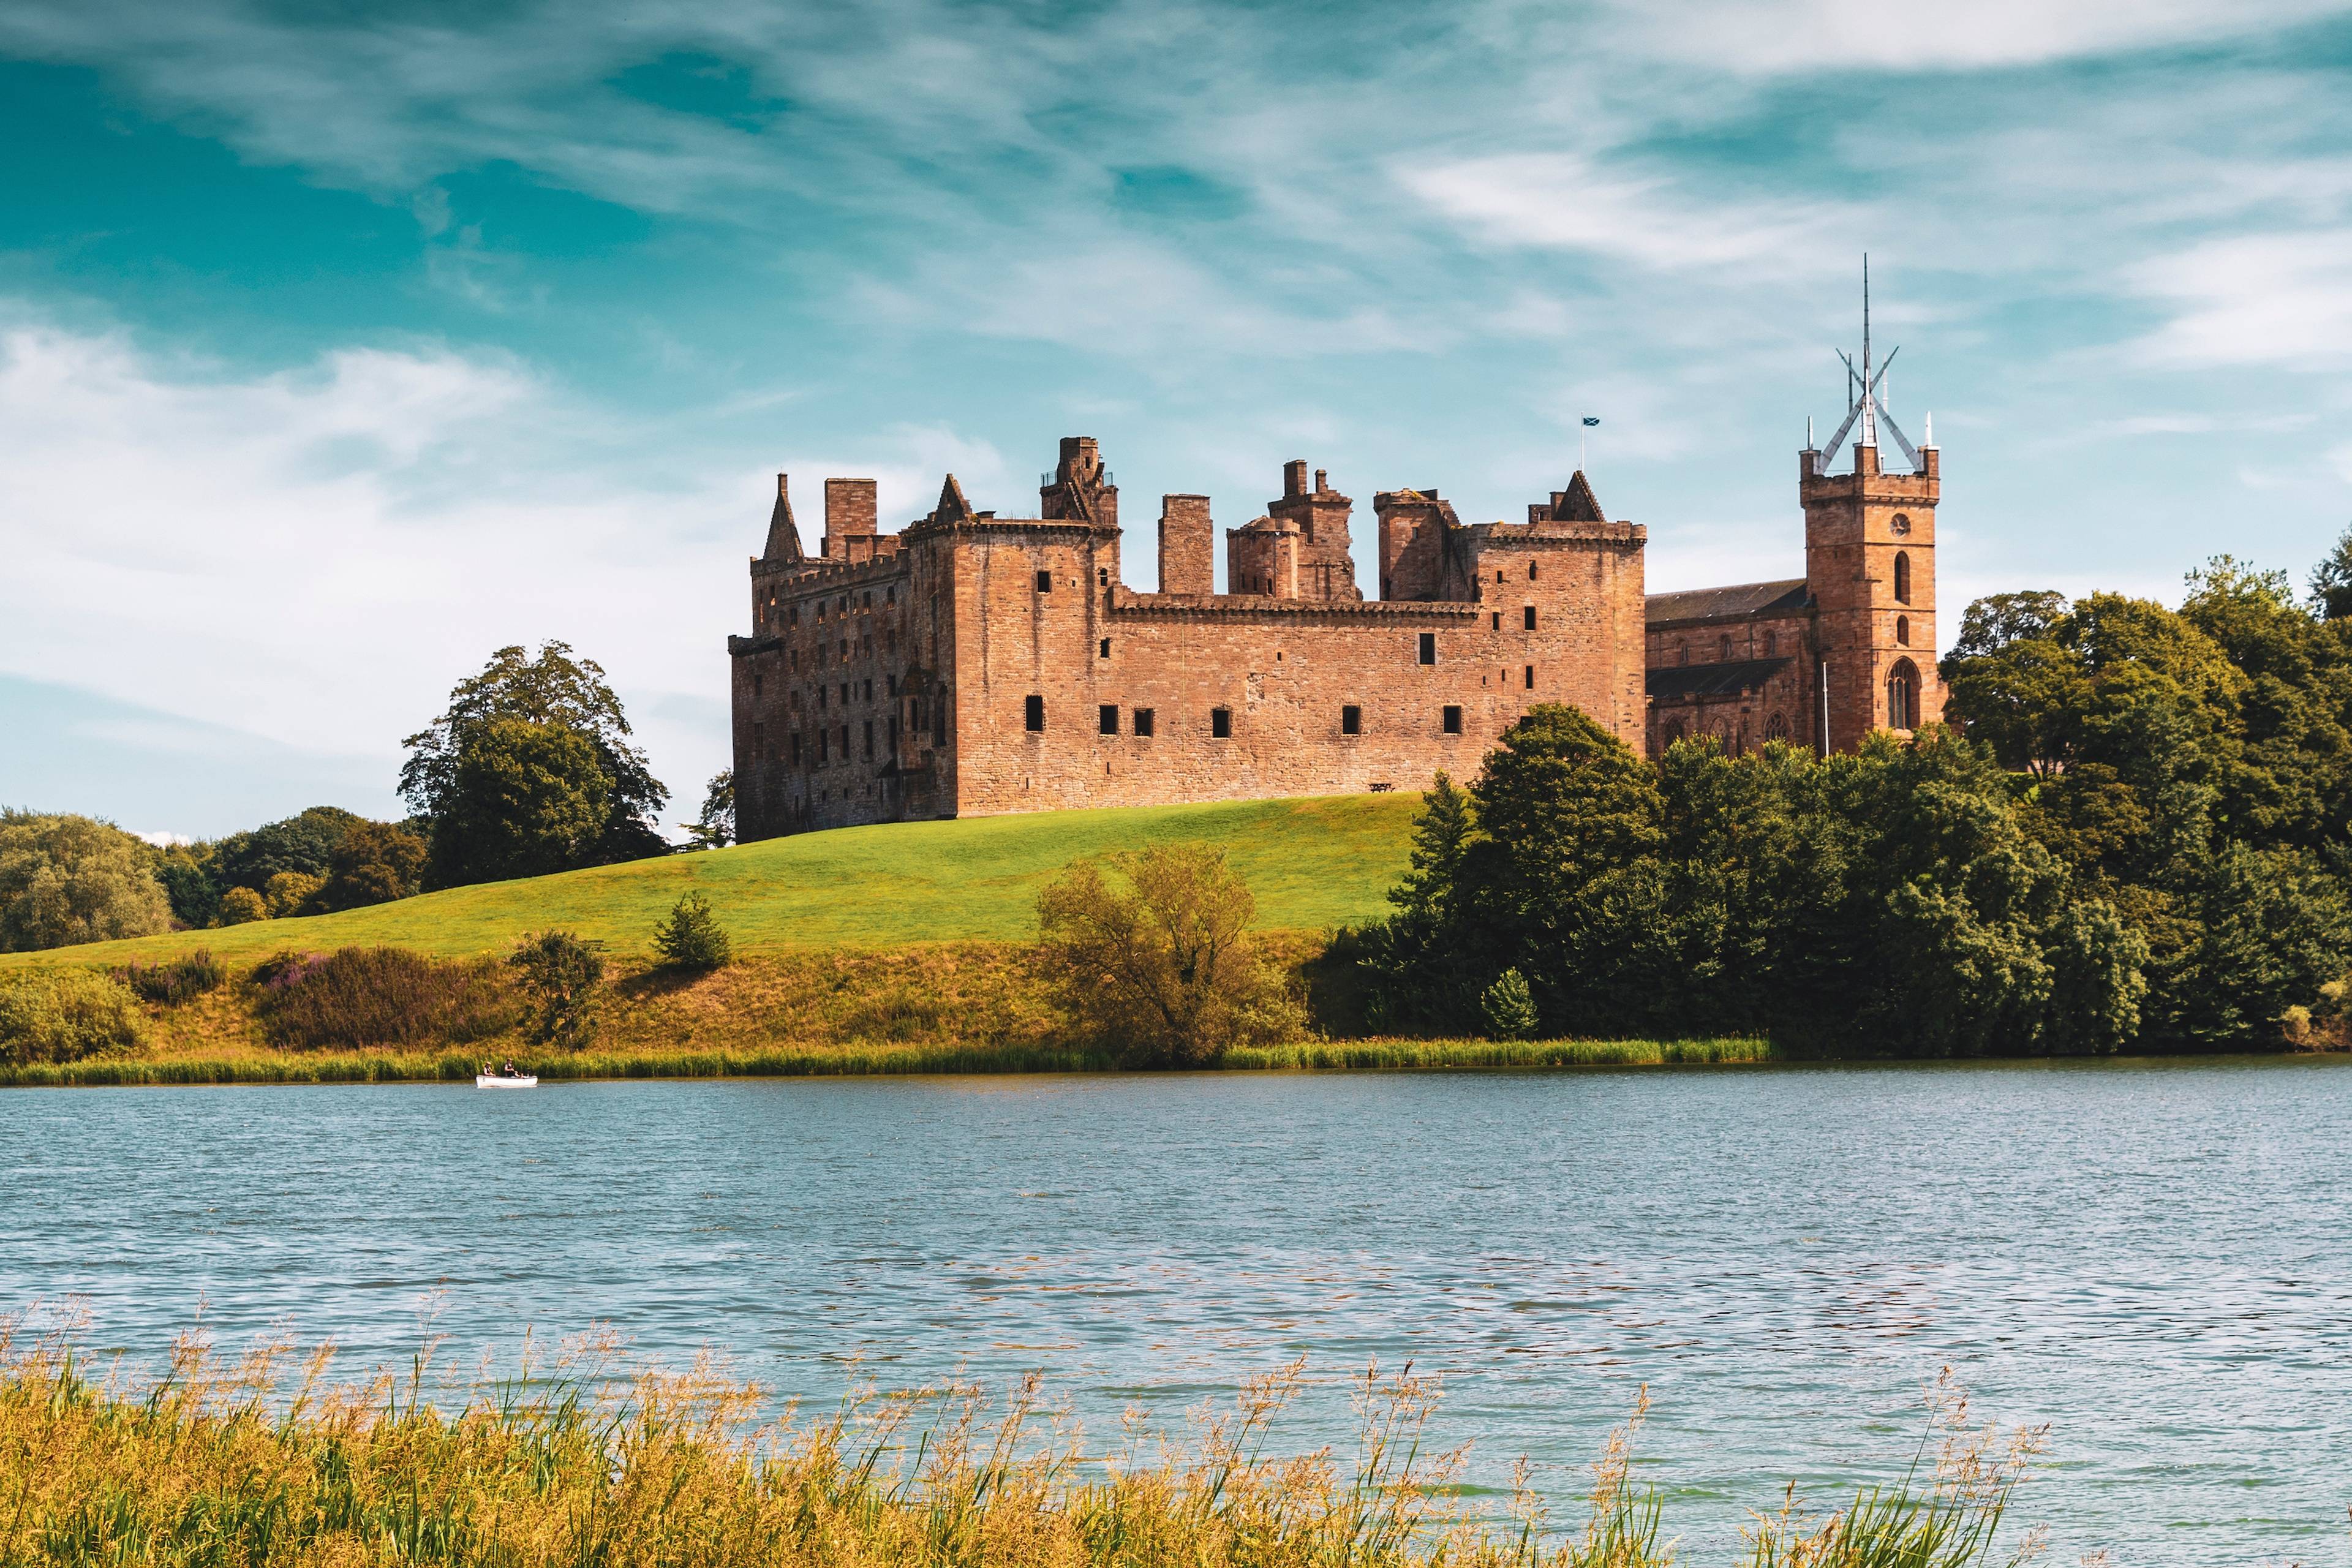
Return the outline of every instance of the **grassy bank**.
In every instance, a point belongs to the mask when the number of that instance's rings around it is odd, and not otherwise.
[[[1442,1449],[1428,1426],[1438,1392],[1430,1381],[1365,1375],[1355,1393],[1360,1430],[1352,1454],[1279,1458],[1277,1419],[1300,1382],[1298,1367],[1248,1382],[1234,1406],[1166,1441],[1130,1430],[1108,1451],[1088,1449],[1029,1385],[995,1403],[969,1388],[852,1402],[832,1415],[759,1423],[759,1393],[702,1373],[606,1383],[591,1362],[562,1361],[433,1404],[423,1357],[412,1375],[335,1387],[317,1357],[289,1389],[264,1354],[225,1374],[190,1349],[153,1388],[92,1384],[62,1345],[12,1352],[0,1323],[0,1562],[96,1567],[126,1563],[300,1568],[388,1563],[584,1568],[675,1563],[678,1568],[1123,1565],[1132,1568],[1661,1568],[1676,1558],[1658,1497],[1630,1479],[1639,1415],[1606,1444],[1583,1507],[1557,1524],[1524,1489],[1475,1515],[1461,1501],[1464,1451]],[[1964,1426],[1957,1401],[1930,1406],[1942,1446],[1901,1482],[1846,1493],[1842,1508],[1801,1514],[1794,1494],[1753,1500],[1760,1513],[1736,1561],[1758,1567],[1879,1563],[1936,1568],[2022,1563],[2025,1541],[1997,1553],[2003,1517],[2035,1444]]]
[[[279,950],[388,944],[446,958],[507,951],[526,931],[564,927],[625,958],[646,955],[655,926],[687,890],[704,893],[742,953],[817,949],[886,949],[909,943],[1018,941],[1034,934],[1037,889],[1074,858],[1187,838],[1221,844],[1255,897],[1260,928],[1315,931],[1385,914],[1385,894],[1405,867],[1417,794],[1388,795],[1109,809],[883,825],[803,835],[719,850],[456,889],[345,912],[0,957],[0,968],[58,963],[112,964],[206,948],[227,962],[253,962]]]

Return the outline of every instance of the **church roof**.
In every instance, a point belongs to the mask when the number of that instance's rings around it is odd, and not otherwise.
[[[1654,668],[1646,672],[1646,693],[1652,698],[1730,695],[1762,688],[1771,677],[1790,666],[1791,659],[1780,658],[1692,666]]]
[[[1644,618],[1651,626],[1667,622],[1797,613],[1806,607],[1810,599],[1806,581],[1795,579],[1647,595]]]

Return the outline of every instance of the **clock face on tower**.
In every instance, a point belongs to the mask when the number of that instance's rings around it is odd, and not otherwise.
[[[1910,520],[1904,514],[1895,514],[1891,521],[1890,526],[1893,532],[1898,536],[1904,536],[1909,533],[1911,527]]]

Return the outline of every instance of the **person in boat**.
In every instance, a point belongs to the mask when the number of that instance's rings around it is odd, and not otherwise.
[[[520,1076],[518,1072],[510,1058],[505,1062],[503,1072],[499,1075],[510,1079]]]

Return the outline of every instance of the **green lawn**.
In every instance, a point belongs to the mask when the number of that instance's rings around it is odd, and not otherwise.
[[[521,932],[558,925],[603,941],[619,956],[650,952],[650,931],[686,889],[703,890],[740,949],[880,948],[918,942],[1023,939],[1034,935],[1036,889],[1072,858],[1188,838],[1223,843],[1256,897],[1260,928],[1317,930],[1385,913],[1385,893],[1404,869],[1417,794],[1391,794],[1145,808],[1102,809],[876,826],[803,835],[719,850],[446,891],[344,913],[0,957],[0,963],[108,963],[206,947],[223,958],[257,958],[280,949],[388,943],[451,957],[507,949]]]

